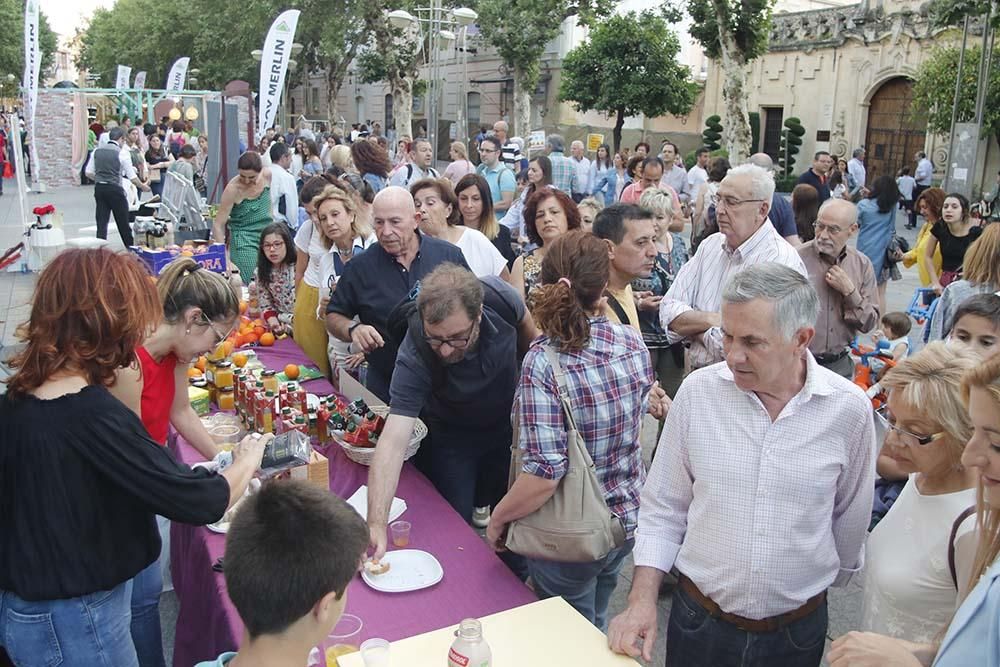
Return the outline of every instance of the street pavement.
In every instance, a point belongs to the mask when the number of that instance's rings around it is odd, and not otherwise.
[[[0,379],[6,376],[6,369],[2,362],[19,346],[14,332],[17,326],[27,319],[36,273],[0,272]],[[52,203],[61,217],[67,238],[88,235],[82,229],[94,224],[94,204],[92,188],[84,186],[28,195],[28,209]],[[843,589],[831,589],[829,597],[829,640],[858,627],[861,609],[861,583],[856,579]],[[22,228],[15,182],[8,179],[4,185],[4,194],[0,199],[0,252],[19,241]],[[887,291],[888,311],[906,310],[915,288],[919,285],[916,267],[902,270],[903,280],[890,282]],[[161,604],[161,614],[167,663],[171,663],[173,641],[178,605],[175,594],[169,592],[164,594]],[[620,581],[609,607],[609,619],[627,607],[627,596],[631,585],[633,566],[630,558],[620,575]],[[665,630],[670,604],[668,596],[660,599],[660,629],[653,665],[663,665],[665,653]],[[655,422],[647,416],[643,431],[642,444],[647,463],[652,453],[656,431]],[[913,245],[916,231],[904,229],[905,216],[899,215],[897,219],[897,232]],[[123,249],[112,221],[108,228],[112,247]],[[915,327],[911,335],[915,341],[919,335],[919,328]]]

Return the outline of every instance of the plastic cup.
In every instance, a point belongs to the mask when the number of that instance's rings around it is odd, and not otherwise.
[[[399,547],[404,547],[409,546],[411,526],[410,522],[404,521],[397,521],[390,524],[390,530],[394,546]]]
[[[343,614],[326,639],[321,645],[325,659],[325,667],[339,667],[338,657],[360,651],[360,636],[363,625],[361,618],[351,614]]]
[[[365,667],[390,667],[390,645],[387,640],[379,638],[371,638],[362,643],[360,649]]]

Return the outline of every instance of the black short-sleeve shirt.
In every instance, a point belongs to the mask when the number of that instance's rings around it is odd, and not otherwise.
[[[966,250],[981,234],[982,228],[978,226],[970,227],[968,234],[959,238],[952,234],[947,224],[943,220],[935,223],[930,232],[938,241],[941,250],[942,262],[942,271],[957,271],[963,264]]]
[[[151,439],[137,416],[103,387],[90,385],[79,392],[50,400],[6,395],[0,398],[0,589],[8,590],[27,600],[66,599],[113,588],[138,574],[159,556],[161,545],[155,517],[156,513],[178,522],[202,525],[219,520],[228,506],[230,491],[227,479],[199,468],[192,469],[177,462],[169,452]]]
[[[327,313],[335,313],[351,318],[358,316],[361,323],[375,327],[386,342],[384,346],[367,355],[369,389],[387,401],[389,394],[389,382],[392,375],[397,349],[389,340],[387,322],[390,311],[407,296],[417,283],[441,263],[450,262],[468,268],[461,250],[449,242],[422,235],[417,231],[420,247],[408,270],[378,244],[374,244],[347,264],[327,308]]]

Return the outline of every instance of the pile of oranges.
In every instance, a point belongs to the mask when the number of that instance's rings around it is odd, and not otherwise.
[[[240,323],[237,329],[228,340],[232,341],[233,345],[238,348],[249,345],[258,344],[262,346],[272,346],[276,340],[274,334],[269,331],[262,320],[258,319],[252,319],[244,315],[240,317]]]

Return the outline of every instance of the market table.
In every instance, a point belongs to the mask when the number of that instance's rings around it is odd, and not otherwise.
[[[491,648],[493,666],[552,667],[584,665],[588,667],[638,667],[634,659],[613,653],[608,646],[607,637],[566,602],[563,598],[557,597],[531,603],[479,619],[482,625],[484,638]],[[390,643],[390,664],[411,667],[438,667],[444,665],[458,625]],[[364,663],[360,652],[338,657],[339,667],[363,667]]]
[[[403,466],[396,495],[409,505],[402,517],[413,524],[409,548],[427,550],[439,560],[445,573],[442,581],[429,589],[399,594],[381,593],[370,588],[357,577],[350,587],[346,611],[362,618],[364,626],[360,640],[378,636],[392,641],[453,625],[468,617],[482,617],[536,600],[534,593],[519,581],[440,495],[422,474],[408,463]],[[212,565],[224,554],[225,536],[204,528],[175,523],[171,527],[171,572],[180,607],[176,627],[173,666],[189,667],[199,661],[213,659],[223,652],[237,649],[244,627],[226,592],[224,576],[212,570]],[[338,445],[319,450],[329,457],[329,484],[331,492],[346,499],[367,481],[367,468],[349,460]],[[258,356],[266,367],[279,370],[289,363],[309,364],[302,350],[289,339],[277,342],[272,348],[257,348]],[[171,440],[171,446],[179,460],[190,465],[204,458],[179,435]],[[309,393],[328,394],[335,390],[324,378],[303,383]]]

